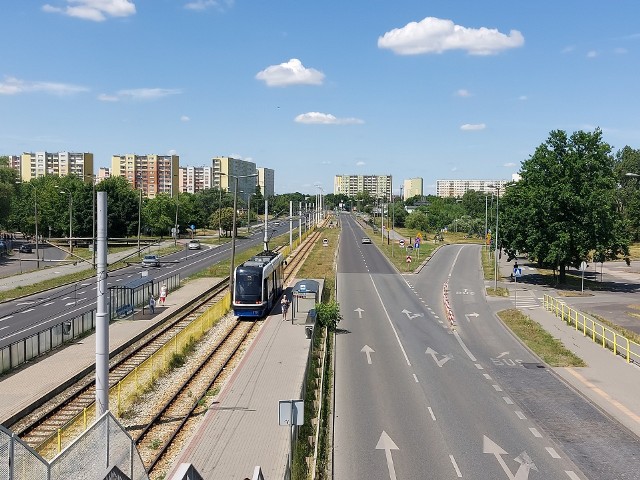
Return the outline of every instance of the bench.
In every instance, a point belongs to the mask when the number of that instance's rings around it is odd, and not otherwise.
[[[118,318],[119,318],[125,317],[131,315],[134,311],[133,306],[129,304],[125,304],[120,307],[116,310],[116,314]]]

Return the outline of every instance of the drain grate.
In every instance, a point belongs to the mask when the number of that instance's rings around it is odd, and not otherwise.
[[[543,369],[546,367],[542,364],[538,363],[524,363],[524,361],[521,365],[525,368],[530,369]]]

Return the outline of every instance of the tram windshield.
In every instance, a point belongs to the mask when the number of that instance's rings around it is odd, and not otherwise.
[[[236,272],[235,289],[235,301],[245,303],[254,303],[261,302],[262,298],[262,289],[260,272],[243,271],[239,270]]]

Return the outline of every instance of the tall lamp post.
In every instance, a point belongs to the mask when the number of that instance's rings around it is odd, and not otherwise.
[[[488,185],[492,188],[495,188],[497,192],[496,199],[496,220],[495,243],[494,266],[494,290],[498,291],[497,290],[497,285],[499,262],[498,257],[499,253],[498,248],[498,237],[499,215],[499,204],[500,188],[500,184],[497,185]]]
[[[229,278],[229,287],[231,296],[231,300],[233,303],[234,283],[234,278],[233,278],[235,258],[236,229],[237,213],[237,205],[238,183],[240,178],[251,178],[259,176],[257,173],[249,175],[242,175],[238,176],[232,175],[227,175],[235,179],[233,211],[232,230],[231,253],[230,271]]]

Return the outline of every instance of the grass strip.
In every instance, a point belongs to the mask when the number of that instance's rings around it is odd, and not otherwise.
[[[553,367],[583,367],[587,364],[572,352],[565,348],[561,341],[555,338],[538,323],[533,320],[528,316],[516,309],[508,309],[497,313],[499,317],[512,331],[517,336],[534,352],[547,364]]]

